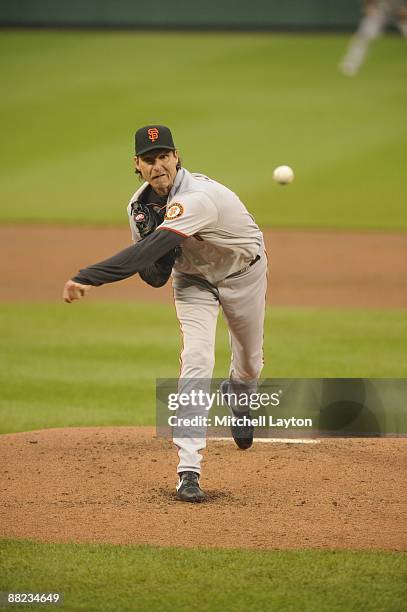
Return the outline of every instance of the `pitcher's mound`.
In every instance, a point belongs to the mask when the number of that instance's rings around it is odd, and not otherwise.
[[[177,454],[171,441],[156,438],[154,428],[70,428],[4,435],[0,437],[0,461],[2,476],[0,511],[0,537],[24,538],[50,542],[107,542],[117,544],[140,544],[270,549],[329,548],[407,550],[406,505],[407,442],[401,439],[324,440],[319,444],[256,444],[248,451],[239,451],[231,441],[209,441],[204,460],[201,484],[208,498],[203,504],[182,503],[175,499]]]

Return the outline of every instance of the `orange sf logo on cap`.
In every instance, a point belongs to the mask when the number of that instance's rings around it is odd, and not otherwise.
[[[149,128],[148,131],[148,138],[153,142],[158,139],[159,135],[159,132],[157,128]]]

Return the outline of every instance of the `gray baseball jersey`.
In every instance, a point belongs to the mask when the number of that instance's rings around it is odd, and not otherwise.
[[[182,245],[182,256],[176,260],[173,270],[174,277],[181,273],[201,277],[215,285],[229,276],[242,270],[252,262],[263,248],[263,239],[261,231],[237,195],[221,184],[201,174],[191,173],[182,168],[177,174],[173,187],[169,193],[165,219],[159,229],[173,231],[187,238]],[[133,241],[140,239],[131,211],[131,205],[148,185],[146,182],[131,198],[128,208],[128,212]]]

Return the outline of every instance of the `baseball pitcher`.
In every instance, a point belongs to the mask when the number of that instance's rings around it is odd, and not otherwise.
[[[261,231],[237,195],[221,184],[201,174],[188,172],[182,165],[169,128],[161,125],[150,125],[138,129],[135,138],[135,169],[144,182],[132,197],[127,209],[134,244],[105,260],[85,268],[65,284],[63,298],[69,303],[82,298],[91,287],[121,280],[138,273],[149,285],[160,287],[172,276],[175,304],[183,338],[179,392],[189,392],[195,385],[211,379],[214,366],[216,324],[220,307],[228,326],[232,353],[229,377],[222,385],[222,392],[236,394],[253,392],[263,366],[263,331],[267,277],[267,263]],[[205,498],[199,482],[202,456],[200,452],[207,445],[203,428],[197,435],[173,437],[179,454],[177,496],[181,501],[198,502]],[[232,426],[232,434],[238,447],[245,450],[253,444],[253,430],[248,407],[242,409],[236,403],[229,408],[245,424]],[[191,408],[187,406],[183,409],[186,415]]]

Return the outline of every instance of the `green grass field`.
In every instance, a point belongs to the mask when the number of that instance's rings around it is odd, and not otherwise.
[[[406,554],[307,551],[295,552],[274,551],[262,552],[95,545],[56,545],[0,540],[0,591],[61,591],[65,597],[63,609],[71,611],[128,610],[260,610],[297,611],[403,610],[405,600]],[[0,325],[2,329],[0,424],[2,433],[50,427],[154,424],[154,377],[176,377],[178,372],[177,361],[180,340],[173,309],[162,305],[80,303],[73,306],[38,304],[0,305]],[[403,346],[407,323],[403,311],[367,311],[308,309],[269,309],[267,314],[265,376],[391,376],[406,376]],[[222,376],[227,372],[229,352],[225,327],[220,318],[215,375]],[[148,321],[148,326],[133,325],[133,321]]]
[[[288,610],[403,610],[405,594],[405,554],[303,551],[299,552],[270,551],[266,552],[165,549],[160,548],[75,545],[48,545],[0,540],[0,590],[58,590],[65,594],[65,610],[190,610]],[[2,432],[23,431],[47,427],[154,424],[154,380],[156,376],[175,378],[180,340],[173,309],[162,305],[112,304],[83,303],[74,305],[0,305],[0,324],[3,331],[0,418]],[[267,315],[265,376],[406,376],[403,346],[407,323],[403,311],[367,311],[308,309],[269,309]],[[229,351],[225,326],[220,318],[215,375],[223,376],[227,370]],[[136,326],[133,332],[131,321],[149,320],[149,327]]]
[[[224,182],[241,196],[262,227],[314,227],[406,230],[407,58],[404,39],[394,36],[377,41],[361,74],[353,80],[342,77],[336,69],[349,38],[344,35],[201,34],[114,32],[0,31],[0,109],[2,125],[0,160],[0,223],[61,223],[124,224],[127,200],[138,185],[132,169],[134,129],[151,121],[171,125],[185,166]],[[191,550],[100,545],[53,545],[0,540],[0,590],[59,590],[65,594],[64,610],[164,610],[383,611],[406,610],[406,555],[385,553]],[[1,305],[0,433],[55,427],[154,424],[155,377],[177,377],[180,339],[173,309],[158,305],[88,303],[71,305]],[[407,377],[405,355],[406,319],[404,311],[285,309],[267,311],[264,377]],[[215,375],[222,378],[228,371],[229,351],[224,323],[220,320]],[[271,182],[272,168],[285,162],[295,167],[296,181],[284,189]]]
[[[173,129],[179,149],[187,169],[204,172],[230,186],[242,197],[261,225],[278,226],[407,229],[407,177],[404,166],[407,143],[407,55],[402,37],[388,37],[376,43],[361,74],[355,79],[344,78],[336,69],[348,41],[346,35],[198,34],[162,33],[4,32],[0,32],[0,71],[2,131],[2,150],[0,154],[0,222],[126,223],[124,208],[138,184],[132,171],[133,133],[138,126],[152,122],[168,123]],[[287,189],[271,183],[272,169],[283,162],[294,166],[297,181]]]
[[[81,304],[73,305],[0,305],[0,324],[4,332],[0,358],[3,365],[0,374],[2,393],[0,404],[0,431],[7,432],[53,427],[96,425],[153,425],[155,421],[155,378],[177,378],[180,337],[174,309],[163,305],[117,304]],[[269,309],[266,317],[264,378],[374,377],[407,378],[407,367],[404,357],[407,320],[403,311],[376,311],[305,309]],[[220,317],[215,377],[227,377],[230,354],[225,326]],[[133,325],[131,321],[149,321],[145,326]]]
[[[64,610],[108,611],[147,610],[173,611],[178,610],[220,611],[271,610],[280,612],[307,611],[378,611],[405,610],[407,567],[405,554],[304,551],[281,552],[277,551],[263,552],[228,550],[191,550],[145,547],[123,547],[104,545],[41,545],[33,543],[0,541],[0,590],[7,590],[60,592],[64,594]]]

